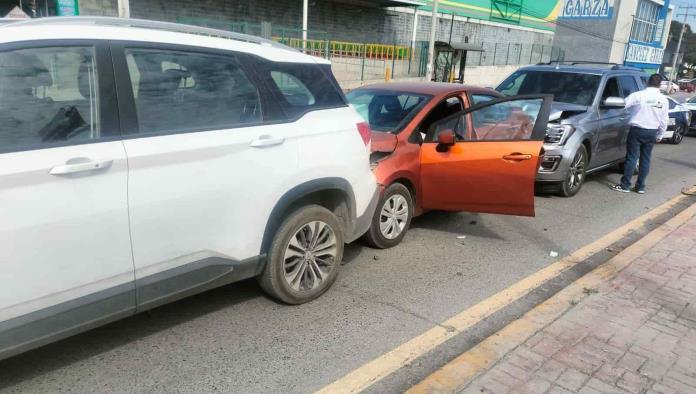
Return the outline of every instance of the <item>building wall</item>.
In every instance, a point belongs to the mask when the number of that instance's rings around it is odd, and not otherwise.
[[[80,15],[87,16],[118,16],[117,5],[117,0],[79,0],[79,3],[78,3]]]
[[[583,60],[600,62],[625,63],[626,56],[635,14],[638,8],[639,0],[613,0],[614,10],[611,18],[559,18],[554,39],[554,46],[558,46],[566,49],[566,59],[573,60]],[[672,13],[668,12],[665,22],[664,35],[660,38],[663,49],[666,42]],[[658,66],[645,63],[632,64],[628,63],[645,69],[651,72]],[[664,6],[665,2],[661,0],[651,0],[659,5]],[[578,0],[562,0],[564,5]],[[659,47],[659,43],[638,46],[652,46]]]
[[[309,38],[382,43],[409,45],[412,41],[414,13],[412,8],[384,8],[360,6],[324,0],[310,1],[309,14]],[[131,17],[168,21],[176,21],[182,18],[196,18],[224,22],[244,22],[253,23],[270,22],[275,26],[296,29],[295,34],[299,37],[301,33],[302,14],[301,1],[251,0],[202,0],[194,2],[190,0],[130,0]],[[476,43],[522,43],[544,45],[551,45],[552,32],[495,22],[491,23],[479,19],[456,15],[452,25],[452,14],[441,14],[437,40],[448,41],[451,33],[452,41]],[[117,0],[80,0],[80,14],[85,15],[117,15]],[[416,39],[424,42],[429,38],[430,22],[430,11],[420,11]]]
[[[612,20],[607,20],[600,23],[590,20],[569,20],[561,22],[557,25],[555,34],[553,40],[553,45],[562,48],[566,49],[566,60],[573,60],[591,61],[602,62],[608,62],[612,52],[614,30],[617,18],[615,14]]]
[[[616,40],[613,44],[609,59],[610,62],[622,63],[624,61],[626,48],[626,44],[629,40],[633,22],[633,16],[636,12],[638,5],[638,0],[621,0],[618,7],[618,18],[616,23],[616,27],[614,35],[614,40]]]
[[[497,43],[524,43],[546,45],[551,45],[553,41],[553,33],[532,29],[522,29],[484,21],[471,18],[455,17],[453,23],[451,15],[444,15],[438,19],[438,27],[435,40],[449,42],[451,30],[451,42],[466,42],[474,44]],[[428,41],[431,27],[431,13],[420,12],[416,37],[416,41]]]

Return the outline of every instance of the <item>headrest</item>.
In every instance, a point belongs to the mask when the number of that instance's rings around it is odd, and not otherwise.
[[[389,112],[395,112],[403,110],[401,104],[396,96],[390,95],[381,95],[383,96],[378,96],[373,100],[372,104],[377,108],[383,106]]]
[[[173,93],[180,85],[182,80],[188,76],[188,72],[183,70],[170,69],[163,71],[145,72],[140,75],[140,87],[139,91],[145,93],[157,92],[162,93]]]

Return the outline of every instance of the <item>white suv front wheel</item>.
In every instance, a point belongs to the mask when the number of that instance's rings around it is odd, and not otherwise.
[[[332,212],[318,205],[308,205],[294,212],[286,218],[279,228],[270,247],[264,272],[258,277],[259,285],[272,297],[289,304],[299,304],[311,301],[325,292],[336,279],[343,253],[344,243],[343,233],[337,218]]]

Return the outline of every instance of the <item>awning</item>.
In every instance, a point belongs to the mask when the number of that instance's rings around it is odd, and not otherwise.
[[[441,41],[437,41],[435,44],[436,47],[450,47],[456,50],[462,50],[479,52],[483,52],[486,50],[479,45],[468,43],[459,42],[455,42],[449,43]]]

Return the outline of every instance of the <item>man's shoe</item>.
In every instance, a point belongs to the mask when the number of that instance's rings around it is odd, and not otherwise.
[[[625,189],[620,185],[614,185],[614,186],[610,188],[612,188],[612,190],[625,193],[629,193],[630,191],[631,190]]]
[[[634,188],[633,191],[639,194],[645,194],[645,190],[644,189],[640,189]]]

